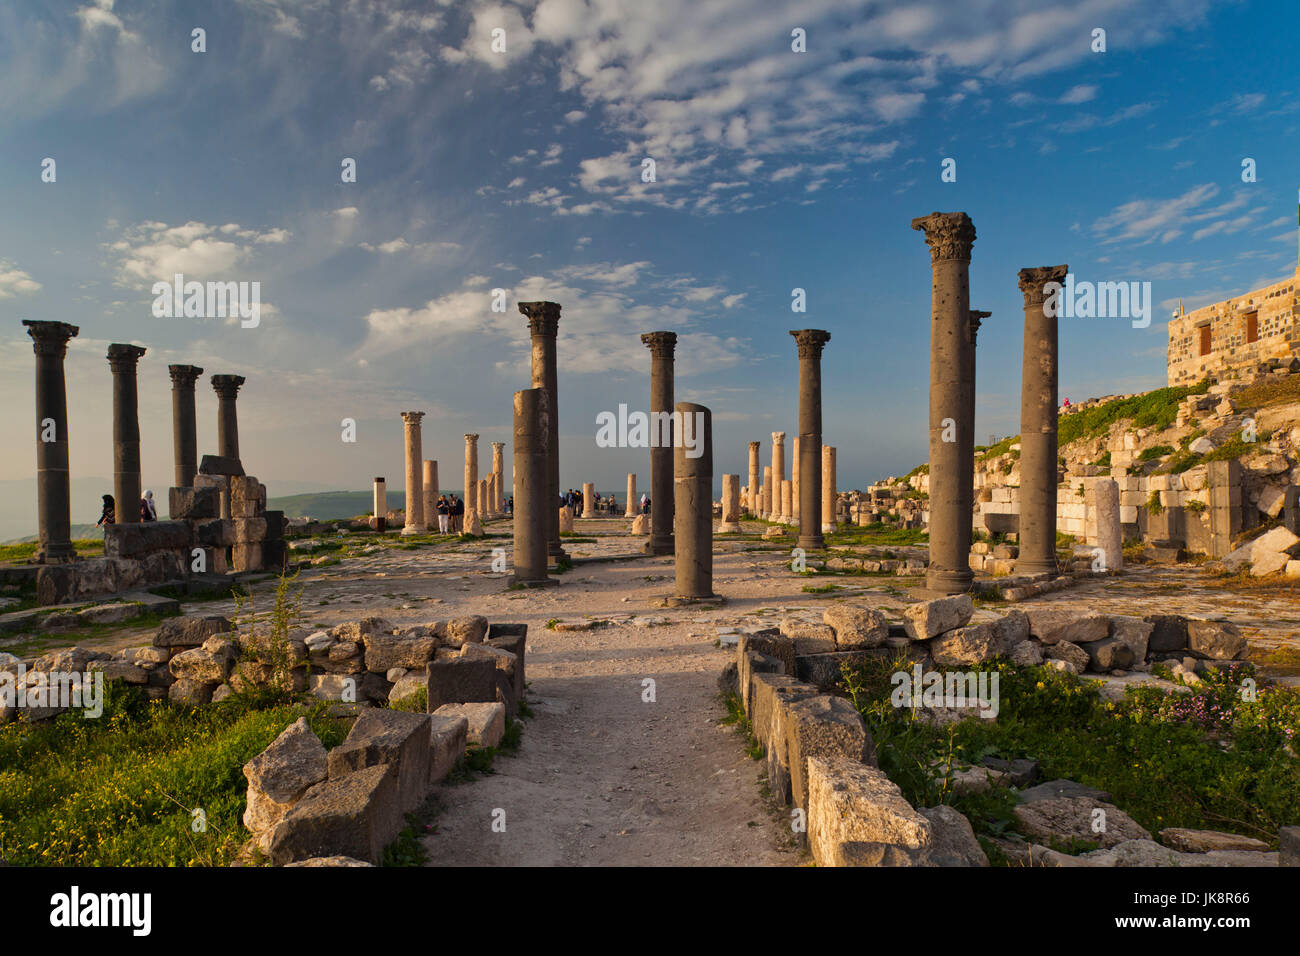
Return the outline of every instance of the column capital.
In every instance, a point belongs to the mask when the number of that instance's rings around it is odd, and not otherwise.
[[[556,337],[561,311],[561,307],[559,303],[547,301],[517,302],[519,312],[528,318],[531,336],[542,335],[552,338]]]
[[[970,262],[972,245],[976,239],[976,230],[969,216],[964,212],[943,213],[935,212],[925,216],[916,218],[911,221],[912,228],[923,232],[934,263],[945,260],[962,260]]]
[[[1043,287],[1050,282],[1062,283],[1068,271],[1068,265],[1062,265],[1027,268],[1020,270],[1018,274],[1018,284],[1024,296],[1025,308],[1041,307],[1048,294]]]
[[[783,445],[787,434],[783,431],[779,432],[773,432],[771,435],[773,445]]]
[[[976,338],[983,319],[990,317],[992,313],[987,311],[969,310],[969,338],[973,347],[976,343]]]
[[[231,374],[211,375],[211,384],[219,396],[224,399],[235,399],[239,389],[246,381],[245,377]]]
[[[61,358],[66,355],[67,341],[79,334],[79,327],[59,321],[22,320],[23,324],[34,341],[34,352],[38,355],[56,355]]]
[[[401,415],[403,422],[407,425],[419,425],[426,413],[422,411],[402,411]]]
[[[193,389],[198,378],[204,372],[202,368],[190,365],[169,365],[168,368],[172,383],[174,388]]]
[[[650,350],[654,358],[660,358],[673,359],[677,337],[676,333],[669,331],[656,331],[649,333],[645,333],[640,336],[641,340]]]
[[[115,343],[108,345],[107,358],[114,373],[127,372],[134,372],[137,367],[140,357],[144,355],[147,350],[143,347],[121,343]]]
[[[754,452],[758,451],[761,446],[761,442],[757,441],[752,441],[748,443],[748,445],[750,450]]]
[[[464,436],[467,445],[476,444],[479,438],[478,433],[466,433]]]
[[[799,358],[820,359],[825,345],[831,338],[831,334],[827,331],[815,329],[804,329],[802,330],[790,330],[789,334],[796,338]]]
[[[491,445],[495,453],[503,450],[505,446],[505,442],[491,442]]]

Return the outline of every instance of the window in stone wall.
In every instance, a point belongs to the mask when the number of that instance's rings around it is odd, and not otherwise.
[[[1209,325],[1200,326],[1199,332],[1200,338],[1200,343],[1199,356],[1206,356],[1211,350],[1211,329]]]
[[[1246,343],[1251,343],[1258,340],[1258,311],[1252,311],[1245,314],[1245,339]]]

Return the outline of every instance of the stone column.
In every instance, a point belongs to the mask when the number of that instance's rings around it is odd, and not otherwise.
[[[781,490],[785,472],[784,454],[785,450],[785,432],[772,432],[772,476],[774,483],[773,508],[774,513],[773,520],[781,521],[787,515],[781,497]]]
[[[489,501],[488,483],[488,479],[479,479],[477,482],[477,491],[476,500],[478,504],[477,511],[480,522],[485,521],[487,517]]]
[[[68,341],[79,333],[79,327],[64,322],[22,320],[32,340],[36,357],[35,398],[37,446],[36,450],[38,498],[39,548],[33,558],[34,563],[52,564],[72,561],[76,556],[70,537],[70,491],[68,441],[68,424],[64,364]]]
[[[1099,479],[1094,485],[1098,547],[1102,552],[1104,564],[1103,569],[1109,571],[1121,571],[1123,566],[1122,535],[1118,483],[1112,479]]]
[[[401,534],[407,535],[427,532],[423,487],[421,422],[425,412],[408,411],[400,413],[404,424],[405,454],[405,524]]]
[[[659,555],[673,553],[674,515],[674,446],[677,442],[670,425],[661,427],[656,421],[656,415],[671,414],[674,409],[674,354],[677,335],[669,330],[642,334],[641,340],[650,349],[652,357],[650,389],[651,435],[650,464],[651,534],[645,546],[646,553]]]
[[[494,492],[492,508],[493,513],[499,515],[503,514],[505,510],[505,501],[503,477],[503,456],[504,442],[492,442],[492,456]]]
[[[794,435],[792,442],[791,469],[791,487],[792,485],[790,523],[798,524],[800,509],[799,497],[800,493],[800,436]]]
[[[168,365],[172,384],[174,475],[175,487],[192,488],[198,465],[198,454],[196,422],[195,386],[198,377],[202,375],[204,369],[189,365]]]
[[[218,413],[218,455],[235,460],[240,460],[236,403],[238,390],[246,381],[244,377],[235,375],[213,375],[210,381],[219,398]]]
[[[780,521],[785,524],[791,523],[792,499],[792,483],[790,479],[782,479],[780,483],[781,493],[781,510]]]
[[[834,532],[837,526],[836,503],[836,449],[832,446],[824,446],[822,448],[822,492],[821,509],[823,520],[821,528],[823,533]]]
[[[438,464],[436,460],[424,460],[421,485],[423,493],[423,502],[425,525],[431,530],[437,528]]]
[[[128,344],[114,343],[109,346],[107,356],[113,374],[113,426],[115,519],[117,524],[140,523],[140,501],[142,496],[138,407],[137,368],[139,359],[146,352],[145,348]]]
[[[821,487],[822,483],[821,464],[822,433],[821,372],[820,361],[824,347],[831,337],[828,331],[814,329],[790,330],[797,343],[800,371],[798,424],[800,461],[799,466],[800,497],[799,504],[800,533],[796,544],[804,550],[825,548],[822,534]]]
[[[549,449],[550,429],[548,406],[549,396],[545,388],[539,387],[515,392],[513,408],[513,466],[514,474],[513,555],[514,573],[512,583],[531,587],[559,583],[548,577],[548,515],[558,515],[556,503],[549,490],[551,457]]]
[[[962,473],[965,483],[962,490],[963,498],[971,502],[972,508],[971,523],[973,527],[976,504],[974,481],[975,463],[974,445],[975,437],[976,403],[976,351],[977,335],[983,320],[991,316],[991,312],[974,310],[970,310],[968,324],[968,363],[966,377],[968,399],[964,406],[964,423],[960,426],[970,437],[970,452],[964,459],[968,465]]]
[[[760,471],[759,457],[760,453],[760,442],[749,442],[748,486],[749,508],[751,516],[756,518],[760,516],[761,506],[761,500],[759,495]]]
[[[1019,548],[1016,570],[1022,574],[1055,573],[1057,569],[1056,549],[1058,428],[1058,320],[1054,306],[1055,296],[1048,302],[1047,282],[1063,282],[1069,266],[1063,265],[1024,269],[1019,272],[1019,285],[1024,297],[1024,333],[1022,371]],[[931,496],[935,481],[931,476]]]
[[[464,475],[465,519],[468,526],[469,511],[479,511],[477,490],[478,472],[477,443],[479,435],[466,433],[464,437],[465,441],[465,454]]]
[[[594,498],[595,492],[593,483],[585,483],[582,485],[583,507],[582,518],[596,518],[599,516],[596,510]]]
[[[969,264],[976,231],[965,212],[935,213],[912,220],[912,228],[923,232],[932,258],[932,279],[929,432],[930,492],[929,561],[925,588],[944,595],[968,591],[974,575],[969,566],[973,503],[970,490],[973,480],[962,477],[965,472],[973,472],[973,434],[964,427],[969,389],[965,380],[971,365],[969,354]]]
[[[712,480],[713,464],[711,411],[703,406],[691,403],[680,403],[675,406],[681,421],[703,421],[702,433],[694,436],[697,442],[698,457],[688,457],[684,442],[676,442],[673,450],[674,480],[675,599],[690,601],[713,598],[712,575]]]
[[[624,517],[633,518],[639,513],[637,506],[637,485],[635,473],[629,473],[627,477],[627,491],[625,513]]]
[[[546,510],[548,554],[557,559],[568,557],[560,544],[558,504],[560,488],[556,339],[561,311],[559,303],[544,301],[518,303],[519,311],[528,318],[532,345],[531,371],[533,388],[545,388],[548,394],[547,419],[549,430],[548,451],[551,456],[547,489],[549,494],[549,506]]]
[[[375,522],[375,530],[382,532],[386,530],[387,501],[386,496],[386,482],[384,477],[376,476],[373,483],[373,507]]]
[[[721,522],[718,528],[718,533],[738,533],[742,530],[739,521],[740,512],[739,493],[739,475],[725,474],[722,477],[722,509]]]
[[[762,501],[762,517],[766,520],[772,520],[774,509],[774,498],[778,495],[773,486],[773,479],[771,465],[763,466]]]

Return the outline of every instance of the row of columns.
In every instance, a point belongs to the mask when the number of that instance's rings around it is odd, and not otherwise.
[[[68,342],[79,333],[79,327],[64,322],[24,320],[36,357],[37,484],[40,546],[34,558],[37,563],[58,563],[72,560],[76,554],[70,540],[70,489],[66,387],[64,368]],[[138,401],[138,362],[147,349],[126,343],[111,343],[106,354],[113,377],[113,430],[115,522],[126,524],[140,521],[139,504],[142,490]],[[172,384],[174,475],[177,487],[192,487],[198,466],[195,384],[204,369],[187,365],[169,365]],[[236,396],[245,379],[234,375],[214,375],[210,381],[218,395],[218,438],[220,455],[239,459]]]

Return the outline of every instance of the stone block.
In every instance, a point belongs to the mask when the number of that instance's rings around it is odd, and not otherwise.
[[[823,612],[823,622],[832,629],[835,649],[844,650],[875,647],[882,645],[889,636],[889,624],[884,615],[875,609],[836,603]]]
[[[877,769],[842,755],[811,756],[807,762],[808,787],[807,816],[809,849],[817,866],[835,866],[874,858],[878,854],[852,849],[841,851],[841,847],[854,844],[875,844],[895,848],[900,862],[930,849],[933,830],[929,821],[908,804],[898,787]]]
[[[1279,828],[1279,866],[1294,867],[1300,867],[1300,826],[1284,826]]]
[[[1096,672],[1107,673],[1113,670],[1130,668],[1136,659],[1133,650],[1128,643],[1114,638],[1107,638],[1082,645],[1088,656],[1090,669]]]
[[[175,648],[198,647],[214,635],[234,631],[234,624],[224,617],[216,615],[200,616],[187,616],[168,618],[161,623],[153,639],[153,646],[161,648]]]
[[[755,675],[764,673],[773,674],[784,674],[784,664],[777,659],[749,649],[738,650],[737,669],[738,690],[744,712],[748,715],[752,709],[753,680]]]
[[[446,778],[466,749],[468,741],[468,721],[466,717],[430,714],[430,785],[438,783]]]
[[[194,543],[200,546],[216,548],[224,548],[233,546],[235,542],[233,521],[229,519],[214,518],[198,521],[193,524],[194,532]]]
[[[254,834],[261,833],[277,825],[311,787],[325,780],[328,774],[326,750],[303,718],[299,718],[277,737],[267,749],[244,765],[243,772],[248,782],[247,804],[243,819],[245,827]]]
[[[104,529],[104,555],[109,558],[137,558],[159,550],[185,550],[191,545],[192,537],[189,525],[182,521],[158,521],[108,525]]]
[[[489,703],[498,701],[497,667],[492,660],[451,659],[428,662],[427,704],[429,713],[436,713],[442,705],[464,703]]]
[[[514,694],[517,700],[523,700],[526,692],[525,660],[526,644],[526,624],[519,625],[525,631],[517,634],[495,634],[496,625],[491,626],[486,644],[512,654],[517,658],[512,671],[514,683]]]
[[[752,735],[767,749],[773,745],[773,723],[777,700],[789,701],[818,695],[818,689],[813,685],[802,682],[790,675],[767,673],[757,673],[752,676],[751,703],[749,717]]]
[[[393,765],[397,772],[397,800],[402,813],[411,812],[421,805],[427,795],[430,782],[431,736],[429,715],[382,708],[370,708],[361,713],[354,723],[346,739],[328,753],[329,778],[337,779],[370,766]]]
[[[218,489],[209,487],[187,487],[183,488],[171,487],[169,491],[169,516],[175,520],[196,520],[218,518],[220,513],[220,495]]]
[[[792,642],[795,655],[815,654],[836,651],[835,634],[832,628],[824,624],[810,623],[787,618],[780,623],[780,635]]]
[[[399,800],[397,767],[390,764],[378,764],[314,785],[270,832],[267,848],[272,861],[276,865],[323,856],[344,855],[375,864],[382,862],[383,849],[399,834],[405,824]]]
[[[838,651],[798,656],[796,660],[795,676],[800,680],[814,685],[825,691],[834,690],[840,687],[842,678],[842,666],[846,663],[853,665],[862,664],[874,659],[887,659],[894,655],[894,649],[887,647],[847,651]]]
[[[483,643],[487,636],[488,624],[487,618],[477,615],[454,618],[448,621],[443,625],[438,625],[438,629],[446,645],[455,648],[460,648],[466,643]]]
[[[263,517],[242,517],[232,512],[235,538],[236,545],[246,543],[251,544],[255,543],[259,544],[265,539],[267,530],[267,520]]]
[[[1187,622],[1188,648],[1191,654],[1199,659],[1218,660],[1231,660],[1241,658],[1246,652],[1247,642],[1237,626],[1228,622],[1220,622],[1189,618]]]
[[[1132,653],[1134,663],[1141,663],[1146,660],[1148,649],[1155,625],[1150,621],[1131,616],[1111,615],[1111,637],[1127,645]]]
[[[1031,635],[1044,644],[1049,645],[1064,641],[1075,645],[1103,639],[1110,635],[1110,619],[1104,615],[1046,607],[1031,608],[1025,612],[1029,620]]]
[[[908,636],[913,640],[927,640],[947,631],[963,626],[970,621],[973,611],[973,604],[971,598],[967,593],[954,596],[920,602],[908,606],[903,610],[904,622]]]
[[[214,690],[219,685],[215,682],[208,683],[189,679],[177,679],[169,686],[167,696],[172,703],[196,707],[210,704]]]
[[[239,459],[212,455],[203,455],[197,473],[204,476],[244,476],[244,471]]]
[[[384,673],[393,668],[423,668],[433,659],[439,642],[438,637],[423,627],[413,627],[398,634],[384,633],[379,630],[373,630],[361,635],[365,649],[364,656],[366,670],[376,673]]]
[[[842,698],[824,695],[792,701],[787,709],[786,750],[789,761],[792,798],[797,806],[808,808],[807,760],[816,757],[839,756],[861,761],[874,762],[873,745],[861,717],[851,704]]]
[[[244,572],[262,570],[264,563],[264,558],[261,543],[237,542],[232,546],[232,564],[234,572]]]
[[[467,722],[467,743],[485,747],[495,747],[499,745],[504,735],[507,721],[505,707],[503,703],[474,703],[444,704],[434,711],[435,716],[454,719],[461,718]]]

